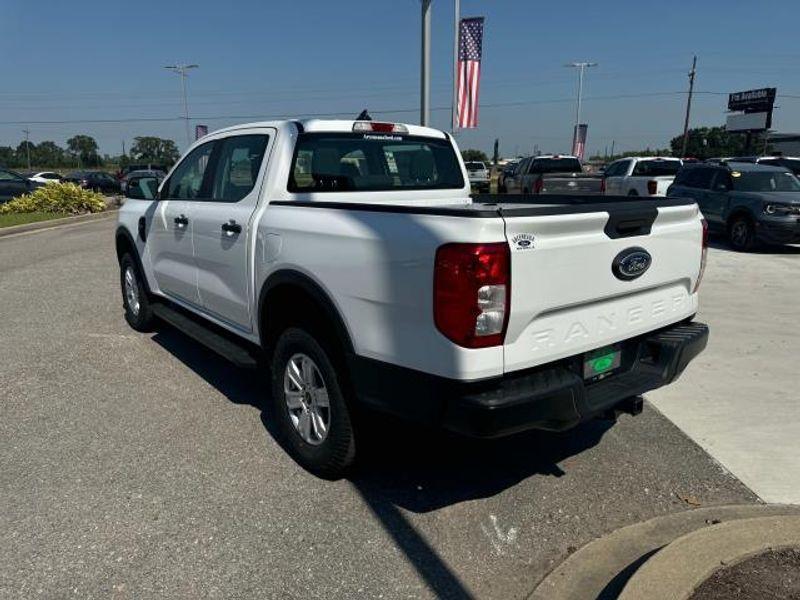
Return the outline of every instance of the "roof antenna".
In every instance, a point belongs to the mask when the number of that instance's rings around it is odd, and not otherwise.
[[[361,112],[356,119],[356,120],[361,121],[371,121],[372,119],[370,115],[368,113],[367,109],[365,109],[361,111]]]

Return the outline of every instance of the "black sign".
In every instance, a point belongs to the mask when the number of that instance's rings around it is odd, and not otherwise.
[[[728,109],[731,111],[743,111],[748,113],[755,112],[768,112],[772,110],[776,95],[776,88],[764,88],[739,92],[729,94]]]

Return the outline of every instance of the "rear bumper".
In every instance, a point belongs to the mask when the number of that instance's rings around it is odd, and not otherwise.
[[[685,368],[706,346],[709,334],[707,325],[693,322],[674,325],[653,333],[623,342],[623,365],[619,372],[595,383],[585,384],[580,372],[581,356],[520,372],[476,382],[459,382],[358,357],[351,357],[351,371],[359,400],[370,407],[474,437],[498,437],[529,429],[565,430],[611,409],[626,399],[668,384],[677,378]]]
[[[470,184],[471,188],[477,191],[482,192],[488,192],[490,188],[490,184],[488,180],[486,181],[471,181]]]

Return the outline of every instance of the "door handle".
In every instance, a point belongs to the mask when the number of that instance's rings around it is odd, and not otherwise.
[[[189,220],[185,215],[181,214],[181,215],[174,218],[174,222],[177,227],[179,228],[183,228],[187,226],[189,222]]]
[[[237,223],[232,219],[227,222],[221,225],[221,229],[226,235],[230,236],[241,233],[242,229],[241,225]]]

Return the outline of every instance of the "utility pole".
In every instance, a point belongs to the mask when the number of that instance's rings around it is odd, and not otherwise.
[[[454,34],[453,57],[453,90],[451,112],[451,132],[454,133],[458,127],[458,115],[457,111],[458,93],[458,76],[460,21],[460,0],[454,0]]]
[[[431,0],[421,0],[421,93],[420,116],[420,125],[425,126],[429,125],[430,97],[430,45],[431,23]]]
[[[191,137],[188,106],[187,93],[187,87],[186,80],[188,76],[187,70],[200,67],[196,64],[188,64],[177,63],[177,64],[163,67],[174,72],[180,76],[181,80],[184,114],[185,126],[186,130],[187,148],[192,142]]]
[[[691,106],[696,70],[697,57],[696,54],[693,58],[692,68],[688,74],[689,80],[689,86],[686,109],[682,145],[681,158],[685,158],[688,144],[688,134]]]
[[[573,141],[572,146],[574,150],[580,122],[583,84],[585,70],[588,68],[597,66],[599,64],[595,62],[573,62],[564,66],[578,69],[578,85],[575,126],[573,133]]]
[[[27,160],[27,166],[29,172],[31,169],[30,145],[29,138],[30,130],[26,128],[22,130],[25,135],[26,144]]]
[[[611,151],[610,157],[613,159],[614,155],[615,144],[615,140],[613,139],[612,138]]]

